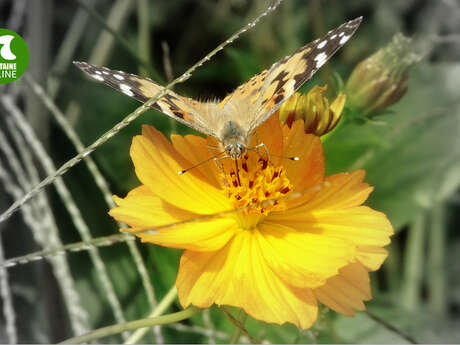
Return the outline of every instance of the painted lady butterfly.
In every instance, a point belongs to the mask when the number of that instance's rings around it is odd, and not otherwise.
[[[266,120],[298,89],[340,48],[345,44],[354,33],[361,22],[362,16],[341,25],[335,29],[330,31],[322,38],[314,41],[300,48],[291,55],[285,57],[240,86],[221,101],[202,102],[187,98],[170,91],[153,105],[154,108],[182,123],[203,133],[217,138],[222,146],[222,152],[233,159],[239,159],[248,148],[251,136],[255,129]],[[104,67],[99,67],[83,62],[74,62],[74,64],[95,79],[141,102],[145,102],[156,95],[163,88],[149,79],[119,71],[114,71]]]

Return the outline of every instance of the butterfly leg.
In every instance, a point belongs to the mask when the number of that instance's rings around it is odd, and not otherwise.
[[[253,150],[257,152],[261,157],[261,155],[258,149],[263,147],[263,148],[265,151],[266,156],[268,161],[271,163],[271,157],[269,152],[268,149],[264,143],[261,143],[251,148],[248,148],[248,150]]]
[[[217,166],[221,173],[225,175],[225,172],[223,164],[219,161],[221,160],[229,157],[225,156],[222,156],[224,157],[218,157],[214,158],[214,161],[216,165]]]
[[[263,143],[259,143],[259,140],[257,131],[256,130],[253,134],[255,138],[256,142],[256,144],[254,147],[250,148],[247,149],[249,150],[253,150],[260,156],[262,156],[258,149],[262,147],[264,148],[267,159],[271,164],[271,159],[270,154],[265,144]]]

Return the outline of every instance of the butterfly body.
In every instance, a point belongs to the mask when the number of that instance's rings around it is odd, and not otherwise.
[[[248,143],[249,137],[238,124],[230,120],[225,123],[219,138],[220,143],[223,150],[230,158],[234,159],[238,159],[246,152]]]
[[[220,143],[222,153],[233,159],[238,159],[247,151],[251,136],[258,126],[266,120],[298,89],[341,47],[345,44],[357,29],[363,18],[359,17],[340,26],[330,31],[322,38],[314,41],[300,48],[290,55],[285,57],[237,88],[221,101],[202,102],[179,95],[170,90],[151,107],[202,133],[217,138]],[[119,71],[114,71],[104,67],[99,67],[83,62],[73,62],[81,69],[95,79],[139,101],[145,102],[156,95],[163,87],[157,84],[150,79]]]

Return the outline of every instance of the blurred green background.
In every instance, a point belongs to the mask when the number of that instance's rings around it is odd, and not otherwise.
[[[302,90],[327,83],[332,97],[359,62],[390,42],[398,31],[413,38],[412,50],[421,60],[411,70],[408,91],[400,101],[377,116],[357,118],[351,109],[346,109],[344,122],[325,142],[327,173],[362,169],[367,171],[366,181],[376,188],[367,204],[387,214],[396,229],[384,267],[372,276],[373,300],[367,303],[367,309],[423,343],[460,343],[460,245],[459,227],[460,139],[460,2],[453,0],[394,0],[390,1],[338,0],[285,0],[277,10],[195,72],[191,78],[174,89],[179,93],[199,99],[222,97],[246,80],[279,59],[349,19],[364,15],[363,23],[352,39]],[[150,77],[162,83],[178,76],[269,5],[266,0],[89,1],[3,0],[0,4],[0,26],[20,33],[29,45],[30,63],[26,74],[35,80],[63,113],[86,147],[140,105],[135,100],[91,80],[71,64],[72,60],[84,61]],[[57,342],[73,336],[75,330],[87,331],[126,320],[142,318],[150,313],[152,302],[148,297],[132,255],[125,242],[98,248],[111,288],[101,282],[101,270],[94,265],[89,250],[61,255],[0,270],[2,316],[0,320],[0,342],[36,342]],[[20,81],[0,87],[0,209],[2,213],[15,200],[47,175],[46,155],[57,168],[77,153],[71,142],[24,77]],[[61,198],[62,191],[49,187],[1,225],[2,260],[83,240]],[[292,325],[274,326],[248,319],[248,330],[260,339],[272,343],[403,343],[408,341],[364,313],[349,319],[324,309],[312,330],[302,332]],[[128,152],[132,137],[140,132],[141,124],[151,124],[166,133],[192,133],[188,129],[151,109],[90,155],[107,180],[111,193],[123,196],[138,184]],[[63,180],[93,238],[118,233],[118,225],[107,215],[108,205],[85,164],[81,163],[64,175]],[[233,326],[217,308],[178,324],[147,332],[141,342],[190,343],[228,342]],[[137,243],[137,251],[146,264],[148,278],[158,302],[174,284],[180,251]],[[23,125],[34,131],[24,134],[14,120],[14,112],[24,115]],[[100,342],[121,342],[122,336],[101,338]],[[166,312],[182,310],[176,301]],[[118,301],[110,302],[111,290]],[[39,140],[44,150],[37,149]]]

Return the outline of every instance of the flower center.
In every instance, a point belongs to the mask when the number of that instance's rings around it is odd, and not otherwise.
[[[242,211],[235,214],[241,226],[246,229],[250,229],[255,227],[260,222],[272,211],[283,211],[286,207],[284,201],[278,199],[292,190],[292,186],[287,178],[285,169],[281,166],[276,166],[265,157],[249,151],[240,160],[227,162],[224,166],[224,172],[221,173],[222,186],[225,194],[229,199],[235,208],[246,208]],[[269,200],[273,202],[264,202]]]

